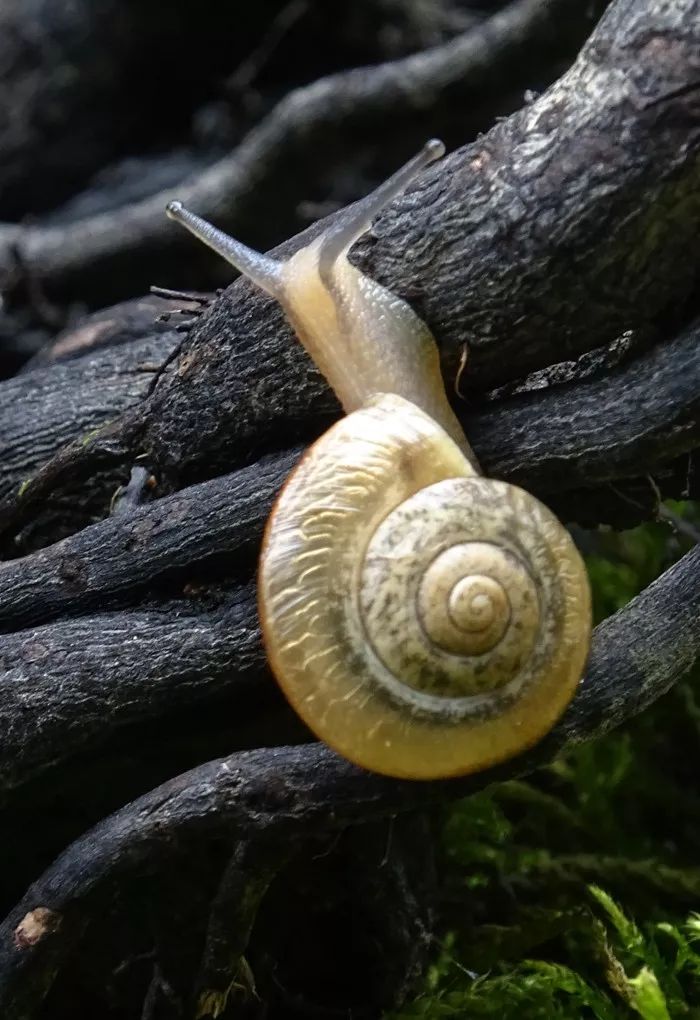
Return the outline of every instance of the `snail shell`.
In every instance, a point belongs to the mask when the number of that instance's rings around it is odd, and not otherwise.
[[[394,776],[426,779],[467,774],[508,758],[537,741],[550,729],[572,696],[586,661],[590,626],[590,597],[585,567],[568,533],[541,502],[517,487],[479,476],[461,450],[430,417],[401,397],[384,394],[336,424],[311,448],[284,488],[267,525],[259,579],[260,616],[270,663],[288,699],[310,728],[344,756],[372,770]]]

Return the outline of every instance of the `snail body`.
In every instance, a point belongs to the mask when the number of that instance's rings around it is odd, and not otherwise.
[[[281,302],[300,339],[334,389],[347,413],[310,448],[286,483],[268,521],[260,559],[259,604],[264,643],[273,672],[293,707],[319,737],[353,762],[375,771],[403,778],[427,779],[467,774],[512,757],[540,739],[552,727],[572,697],[587,659],[591,621],[590,594],[585,568],[569,534],[546,507],[522,489],[483,476],[445,394],[435,341],[409,305],[361,273],[347,261],[347,250],[375,216],[442,147],[434,142],[365,200],[346,210],[326,233],[283,264],[250,251],[174,203],[167,211]]]

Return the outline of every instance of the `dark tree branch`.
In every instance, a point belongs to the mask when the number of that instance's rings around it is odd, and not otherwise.
[[[96,617],[83,617],[4,636],[0,647],[0,794],[86,748],[105,741],[114,730],[184,708],[193,708],[205,698],[215,701],[223,696],[244,700],[245,689],[265,671],[257,624],[254,593],[250,585],[201,602],[194,597],[120,613],[105,612]],[[70,565],[63,577],[69,581]],[[72,574],[78,585],[80,574]]]
[[[107,347],[81,359],[78,366],[70,362],[20,375],[3,382],[0,403],[0,493],[7,498],[66,442],[78,435],[86,435],[143,398],[163,359],[180,340],[179,335],[170,329],[159,334],[150,331],[151,335],[130,345],[130,359],[124,359],[117,347]]]
[[[79,318],[58,333],[48,346],[25,366],[24,371],[33,371],[38,368],[82,358],[86,355],[111,346],[132,345],[136,342],[151,340],[173,332],[172,316],[180,309],[186,308],[190,315],[202,302],[207,303],[209,298],[204,295],[196,301],[186,301],[181,297],[165,297],[148,295],[143,297],[126,301]],[[128,356],[124,359],[126,368],[132,360]]]
[[[238,281],[207,308],[170,365],[167,359],[182,338],[167,326],[150,327],[147,306],[128,306],[69,329],[48,354],[53,362],[0,386],[1,483],[6,526],[35,510],[24,548],[47,547],[0,567],[0,787],[14,804],[13,789],[52,770],[59,780],[151,721],[175,743],[170,721],[205,704],[249,730],[256,715],[253,693],[277,692],[265,668],[251,576],[264,518],[299,449],[337,413],[337,407],[272,302]],[[641,483],[650,497],[640,512],[658,512],[658,495],[677,485],[691,492],[693,453],[698,444],[698,309],[700,0],[616,0],[571,70],[545,95],[436,167],[383,215],[353,251],[353,261],[411,302],[439,336],[447,380],[454,378],[465,342],[470,348],[462,417],[487,472],[524,484],[550,502],[607,520],[615,497],[635,508]],[[597,629],[587,675],[561,724],[531,752],[488,773],[457,782],[415,785],[367,775],[316,744],[240,753],[193,770],[130,803],[72,845],[28,892],[0,930],[0,1012],[10,1020],[33,1017],[66,956],[78,946],[87,921],[133,880],[189,860],[202,841],[244,846],[215,903],[199,992],[212,991],[217,1008],[243,954],[264,886],[278,865],[255,858],[258,845],[314,847],[348,827],[439,804],[543,764],[569,745],[604,732],[646,706],[690,670],[700,654],[700,554],[696,548],[624,610]],[[568,0],[519,0],[475,31],[426,54],[312,85],[284,101],[229,158],[191,182],[190,204],[251,238],[259,204],[290,205],[280,174],[296,192],[322,137],[329,142],[317,170],[321,175],[365,134],[379,131],[388,109],[414,116],[420,98],[462,103],[492,74],[518,81],[517,54],[536,44],[550,61],[558,29],[579,33],[587,12]],[[110,266],[128,272],[163,251],[191,265],[192,244],[162,220],[161,196],[115,213],[35,227],[8,227],[32,273],[54,287],[103,279]],[[567,381],[542,390],[528,372],[569,361]],[[400,868],[376,892],[379,904],[411,896]],[[219,939],[230,899],[239,907],[230,942]],[[137,482],[106,517],[116,484],[131,474]],[[324,228],[328,220],[277,249],[287,255]],[[140,483],[154,475],[159,499],[141,505]],[[407,943],[423,931],[418,915],[400,921]],[[625,334],[633,335],[621,357],[600,354]],[[56,543],[89,516],[106,518]],[[226,750],[244,743],[239,733],[226,730]],[[186,735],[192,741],[212,740],[210,731]],[[178,770],[169,756],[158,776]]]
[[[98,611],[103,605],[130,601],[167,579],[180,588],[205,573],[208,564],[215,564],[218,573],[251,574],[265,520],[277,492],[301,451],[265,459],[232,475],[206,482],[100,522],[54,545],[22,559],[0,564],[0,633],[60,617]]]
[[[5,637],[0,654],[0,695],[2,727],[0,770],[4,785],[14,785],[125,725],[153,717],[161,710],[218,698],[236,668],[259,676],[263,669],[254,590],[248,585],[264,524],[277,492],[301,450],[260,460],[253,465],[107,519],[26,558],[0,565],[0,630],[19,632]],[[590,484],[641,473],[648,465],[662,464],[696,442],[700,360],[696,331],[690,333],[599,380],[527,394],[485,408],[471,419],[476,451],[487,469],[496,461],[496,472],[550,497],[567,497],[563,487],[569,479]],[[203,609],[183,598],[160,611],[132,610],[135,601],[161,589],[179,596],[191,582],[212,573],[240,579],[220,609]],[[113,654],[127,632],[133,639],[117,657]],[[43,707],[40,716],[26,711],[28,700]],[[98,679],[108,670],[113,678],[107,688]],[[35,725],[41,727],[42,742],[36,740]]]
[[[344,72],[296,90],[286,96],[262,123],[254,128],[232,153],[180,188],[181,197],[202,213],[221,218],[232,228],[248,234],[259,210],[265,209],[267,222],[274,222],[276,209],[289,220],[288,196],[308,184],[310,172],[317,178],[351,150],[355,129],[385,133],[385,115],[415,119],[419,110],[427,121],[430,110],[452,90],[466,104],[487,81],[495,81],[502,91],[522,74],[517,57],[526,48],[560,55],[564,38],[574,48],[591,28],[598,3],[583,8],[576,0],[517,0],[485,23],[432,50],[367,69]],[[153,267],[163,263],[163,254],[192,256],[185,240],[174,233],[163,217],[163,209],[173,195],[170,189],[129,206],[65,225],[18,228],[12,225],[0,226],[0,271],[7,262],[11,246],[18,245],[36,274],[46,280],[85,285],[86,273],[97,287],[112,275],[116,278],[110,296],[118,298],[119,271],[133,281],[133,261]],[[272,237],[259,240],[269,244]]]
[[[496,780],[533,771],[573,744],[602,734],[648,706],[693,666],[700,654],[700,633],[695,623],[700,616],[700,550],[694,549],[631,603],[596,629],[589,665],[576,697],[556,728],[536,748],[497,768],[463,780],[425,784],[391,780],[359,770],[319,744],[244,752],[203,765],[145,795],[108,818],[67,849],[27,893],[0,928],[0,1003],[8,1020],[28,1020],[35,1014],[61,962],[76,946],[94,901],[104,894],[106,885],[130,875],[151,873],[185,845],[211,838],[244,839],[249,832],[266,832],[280,840],[313,839],[352,824],[424,808],[470,794]],[[52,923],[34,925],[35,936],[29,943],[19,937],[40,910]]]
[[[673,310],[690,298],[697,275],[700,214],[698,179],[698,14],[697,0],[680,0],[661,6],[617,0],[570,71],[537,102],[497,125],[488,135],[445,160],[389,210],[355,249],[354,258],[371,274],[413,302],[439,336],[446,375],[453,376],[465,341],[471,350],[467,379],[480,388],[610,342],[630,328],[659,340],[658,319],[664,316],[672,329],[679,324]],[[314,433],[330,419],[335,405],[273,303],[241,281],[227,290],[195,325],[176,365],[162,376],[152,396],[91,441],[62,452],[24,489],[22,502],[27,506],[108,462],[121,464],[141,452],[165,489],[230,469],[240,458]],[[323,228],[322,223],[278,249],[286,255]],[[7,526],[22,509],[16,499],[9,499],[0,514]],[[683,428],[690,446],[693,421]]]
[[[630,478],[663,469],[696,446],[700,435],[700,335],[697,323],[679,337],[598,379],[545,389],[490,403],[464,417],[465,428],[487,473],[523,485],[552,503],[577,486],[593,488],[609,481]],[[298,449],[256,461],[254,465],[164,498],[123,517],[106,520],[25,559],[0,565],[0,630],[45,621],[60,615],[98,609],[104,599],[129,598],[164,576],[175,574],[183,579],[194,566],[224,556],[235,574],[243,552],[257,548],[264,522],[277,492],[302,450]],[[599,519],[604,521],[606,504],[600,501]]]
[[[488,406],[464,419],[467,434],[487,472],[531,488],[545,497],[577,487],[592,487],[608,481],[640,475],[661,469],[677,457],[694,449],[700,440],[700,320],[674,338],[597,378],[529,392]]]

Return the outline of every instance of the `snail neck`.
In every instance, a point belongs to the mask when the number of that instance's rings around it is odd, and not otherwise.
[[[435,340],[425,324],[407,303],[372,279],[364,275],[344,257],[329,266],[322,260],[323,238],[295,254],[284,266],[282,303],[288,318],[303,345],[336,394],[347,414],[357,410],[378,393],[393,394],[411,402],[438,423],[457,444],[475,469],[479,467],[458,420],[447,399]]]

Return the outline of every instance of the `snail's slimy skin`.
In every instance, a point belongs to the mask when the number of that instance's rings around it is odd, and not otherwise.
[[[347,414],[361,408],[372,394],[391,393],[400,395],[422,409],[445,430],[475,463],[462,429],[447,399],[441,373],[438,350],[432,334],[407,303],[357,270],[344,255],[329,266],[323,266],[324,238],[320,238],[285,262],[284,275],[285,311],[297,335],[323,375],[331,384]]]
[[[285,485],[269,519],[260,558],[259,605],[264,642],[272,669],[291,704],[315,733],[344,756],[367,769],[402,778],[431,779],[472,773],[511,757],[535,743],[553,726],[574,694],[588,654],[591,624],[590,592],[584,565],[567,531],[539,501],[515,486],[484,478],[446,397],[436,344],[427,327],[407,304],[349,264],[346,252],[378,212],[429,162],[442,153],[441,143],[430,142],[420,154],[371,195],[340,215],[327,232],[282,264],[250,250],[173,202],[167,211],[279,301],[298,336],[338,396],[347,414],[311,447]]]

